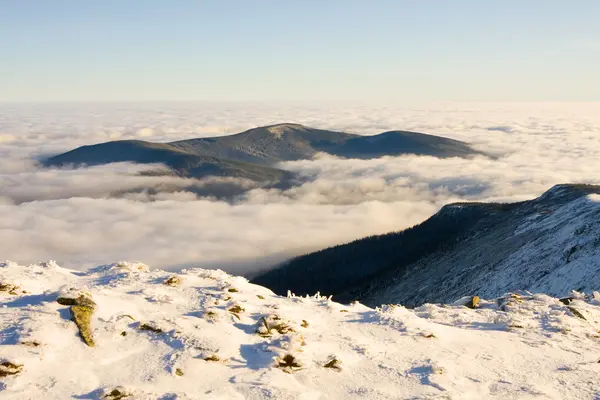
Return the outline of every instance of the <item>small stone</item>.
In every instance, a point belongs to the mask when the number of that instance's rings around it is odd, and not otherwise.
[[[571,304],[574,299],[573,297],[565,297],[567,298],[563,298],[559,299],[560,302],[566,305],[567,305]]]
[[[235,305],[230,308],[229,309],[228,311],[234,314],[239,314],[244,312],[245,310],[244,308],[239,305]]]
[[[182,281],[180,280],[182,279],[177,276],[170,276],[164,283],[164,284],[170,286],[175,287],[180,285]]]
[[[128,391],[124,388],[122,387],[118,387],[105,394],[104,393],[103,399],[112,400],[119,400],[127,398],[132,396],[132,393]]]
[[[19,286],[11,284],[7,283],[0,283],[0,292],[5,292],[11,295],[18,295]],[[23,293],[25,293],[24,290]]]
[[[66,306],[72,306],[77,304],[77,300],[74,298],[62,297],[60,297],[55,300],[60,304]]]
[[[221,360],[220,359],[216,354],[213,354],[209,356],[204,358],[205,361],[217,362]]]
[[[139,330],[145,331],[149,331],[155,333],[161,333],[165,332],[161,329],[151,324],[147,323],[143,323],[139,325]]]
[[[334,369],[340,371],[341,371],[341,361],[334,357],[323,366],[326,368]]]
[[[479,296],[473,296],[470,301],[465,305],[469,308],[473,309],[478,308],[480,303],[480,299]]]

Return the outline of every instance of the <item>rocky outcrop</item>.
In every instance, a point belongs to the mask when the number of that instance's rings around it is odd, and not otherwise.
[[[85,344],[91,347],[95,347],[91,326],[91,318],[95,310],[96,305],[89,294],[80,293],[77,297],[58,297],[57,302],[62,305],[70,306],[71,315],[73,320],[79,329],[80,335]]]
[[[0,365],[0,378],[13,375],[19,374],[23,369],[23,365],[16,364],[12,362],[8,361],[3,361]]]

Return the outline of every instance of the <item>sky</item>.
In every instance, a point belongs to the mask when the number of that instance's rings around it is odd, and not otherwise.
[[[600,101],[600,2],[593,0],[509,0],[498,2],[475,0],[406,1],[310,0],[292,2],[276,0],[158,1],[0,0],[0,102],[154,101],[230,101],[351,100],[413,102],[424,101]]]

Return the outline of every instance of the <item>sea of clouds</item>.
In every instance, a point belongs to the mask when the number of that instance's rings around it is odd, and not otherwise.
[[[119,260],[140,260],[156,268],[178,268],[192,266],[221,268],[234,273],[248,274],[298,254],[372,235],[402,229],[423,221],[445,204],[456,201],[517,201],[536,197],[556,183],[600,183],[600,103],[448,103],[413,106],[392,105],[223,103],[32,105],[0,105],[0,258],[24,263],[55,259],[65,266],[83,268]],[[389,130],[409,130],[436,134],[472,143],[475,147],[495,156],[470,159],[442,159],[410,156],[381,158],[374,160],[345,160],[323,154],[313,160],[282,163],[280,167],[303,175],[305,184],[284,190],[259,188],[249,181],[230,180],[248,192],[229,202],[201,196],[201,189],[222,181],[217,179],[197,180],[143,173],[164,167],[125,163],[72,170],[38,168],[36,160],[83,145],[121,139],[137,139],[163,142],[196,137],[221,135],[281,122],[294,122],[313,127],[369,135]]]

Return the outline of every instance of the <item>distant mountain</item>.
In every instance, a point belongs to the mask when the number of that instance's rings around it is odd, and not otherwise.
[[[600,186],[584,185],[557,185],[536,200],[510,204],[480,203],[462,203],[447,205],[425,222],[405,231],[370,237],[296,258],[275,269],[254,278],[252,282],[268,287],[281,295],[289,290],[298,295],[320,293],[333,296],[338,301],[347,302],[355,299],[372,306],[388,303],[398,303],[408,306],[417,306],[427,302],[449,302],[466,295],[492,297],[518,290],[542,291],[559,296],[574,290],[597,290],[600,285],[600,195]]]
[[[196,177],[213,176],[247,178],[257,181],[269,181],[278,182],[292,174],[282,170],[262,165],[221,158],[196,152],[187,151],[182,148],[169,144],[153,143],[135,140],[125,140],[109,142],[95,145],[83,146],[68,152],[52,157],[45,161],[45,166],[86,165],[99,165],[120,162],[130,162],[143,164],[156,163],[162,163],[169,167],[178,175],[186,177]]]
[[[387,155],[394,156],[406,154],[429,155],[439,157],[466,157],[480,154],[465,143],[441,137],[418,133],[394,131],[372,136],[362,136],[340,132],[309,128],[298,124],[280,124],[256,128],[233,135],[185,140],[162,144],[142,141],[116,141],[83,147],[49,158],[43,163],[47,166],[83,165],[97,165],[118,162],[151,163],[162,163],[172,168],[177,174],[187,177],[222,176],[246,178],[261,182],[279,182],[291,178],[291,174],[275,167],[277,162],[309,159],[319,152],[323,152],[346,158],[374,158]]]

